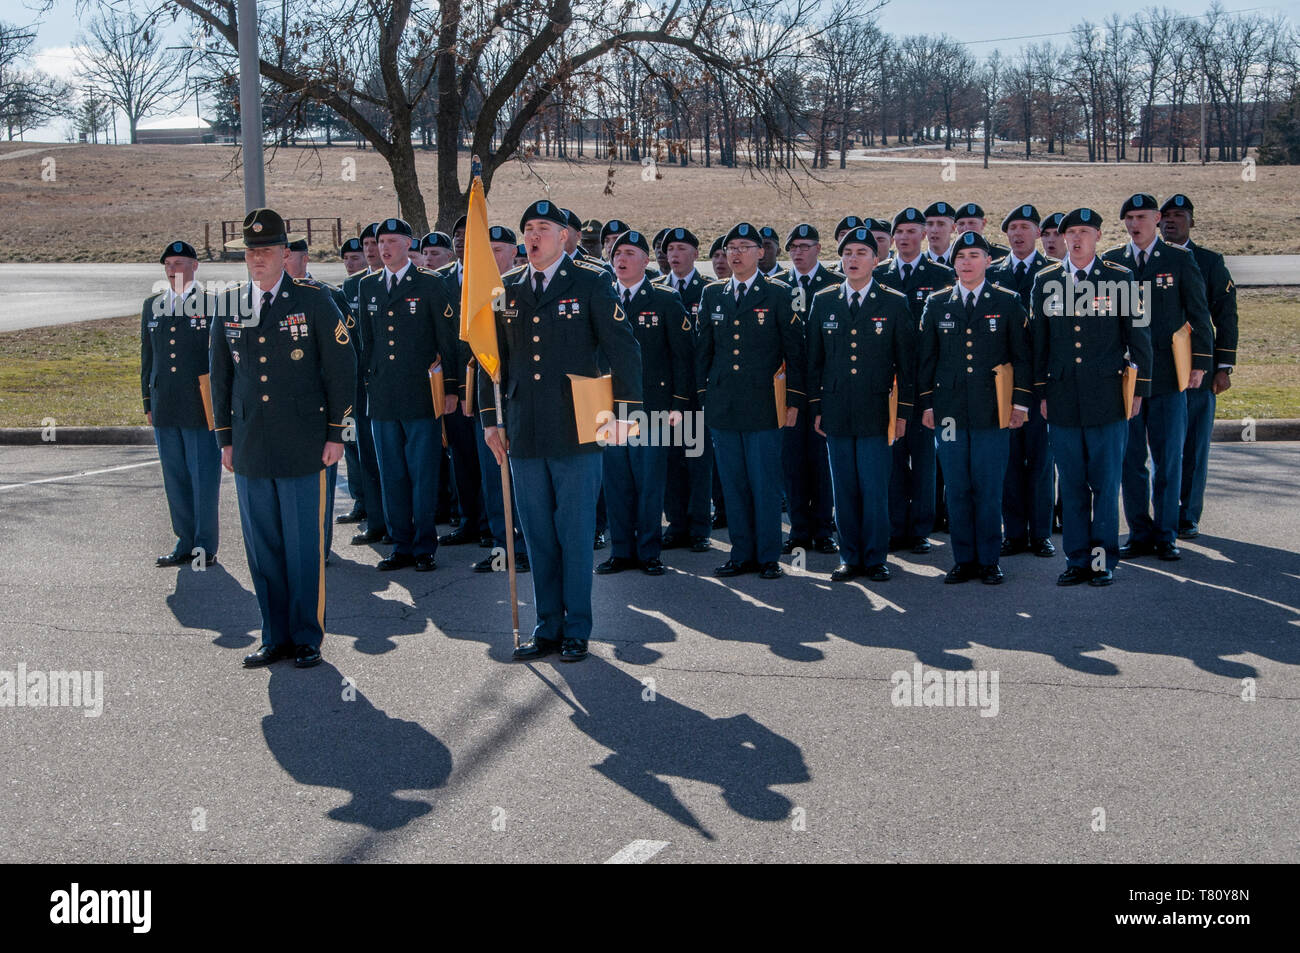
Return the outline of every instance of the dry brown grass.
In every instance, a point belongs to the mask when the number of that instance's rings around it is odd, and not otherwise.
[[[1228,254],[1300,253],[1300,167],[1257,167],[1255,182],[1242,182],[1240,165],[1088,164],[1080,162],[955,166],[956,181],[942,181],[939,163],[850,162],[846,170],[829,169],[778,188],[740,169],[664,166],[647,181],[639,164],[617,164],[612,195],[604,195],[607,164],[590,159],[576,162],[537,160],[530,170],[515,162],[498,172],[489,198],[492,221],[514,226],[528,203],[546,194],[586,218],[623,218],[645,230],[684,223],[707,241],[743,218],[784,231],[803,220],[829,231],[843,214],[889,216],[907,204],[978,201],[991,216],[989,233],[1000,238],[997,222],[1009,207],[1028,201],[1046,213],[1089,204],[1105,217],[1105,244],[1122,240],[1116,213],[1123,197],[1142,189],[1162,198],[1177,190],[1192,195],[1198,210],[1197,240]],[[40,154],[0,162],[0,200],[6,216],[0,235],[0,261],[152,261],[165,242],[179,235],[202,247],[204,223],[212,223],[214,252],[220,236],[220,220],[243,217],[242,179],[230,164],[237,151],[227,146],[81,146],[55,151],[57,181],[42,182]],[[314,153],[305,149],[281,150],[271,161],[267,173],[268,203],[288,216],[343,217],[345,230],[398,211],[388,168],[373,151],[337,146]],[[435,154],[419,153],[416,165],[434,218]],[[342,161],[355,159],[356,181],[342,181]],[[975,157],[962,146],[951,155],[960,161]],[[943,153],[930,150],[913,153],[938,159]]]

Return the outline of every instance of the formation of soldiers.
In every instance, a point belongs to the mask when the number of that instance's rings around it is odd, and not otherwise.
[[[703,243],[687,226],[671,225],[650,236],[625,220],[590,221],[544,200],[531,205],[515,231],[497,224],[488,237],[507,290],[496,315],[502,355],[501,405],[458,334],[466,222],[420,237],[400,218],[374,222],[338,249],[349,275],[338,290],[307,274],[307,248],[270,209],[249,214],[243,237],[252,282],[218,303],[195,283],[195,249],[179,240],[161,254],[171,288],[145,302],[142,318],[142,395],[157,437],[177,545],[158,565],[216,559],[217,459],[236,471],[244,537],[264,619],[263,647],[244,662],[256,666],[293,654],[300,666],[318,662],[337,458],[345,455],[354,545],[390,545],[377,569],[433,571],[439,546],[475,545],[492,550],[472,566],[481,573],[503,568],[499,553],[513,546],[518,570],[533,572],[539,627],[515,657],[583,658],[590,629],[591,548],[611,550],[594,572],[664,574],[664,550],[709,551],[713,529],[727,528],[732,550],[715,575],[780,578],[783,553],[839,554],[831,580],[889,580],[888,552],[930,553],[934,531],[947,527],[954,561],[943,582],[1003,583],[1001,559],[1023,553],[1052,558],[1057,519],[1067,562],[1057,584],[1108,586],[1123,558],[1179,559],[1177,540],[1198,535],[1216,395],[1229,387],[1237,339],[1236,293],[1222,256],[1191,242],[1192,199],[1133,194],[1118,209],[1130,241],[1098,255],[1103,215],[1089,207],[1045,216],[1026,203],[1001,218],[1007,247],[985,238],[986,212],[976,203],[904,208],[888,219],[846,215],[825,247],[814,223],[799,223],[786,234],[741,221],[707,247],[714,279],[697,270]],[[578,439],[566,374],[611,373],[622,430],[603,448]],[[628,409],[667,416],[667,439],[626,439]],[[520,526],[508,537],[499,467],[509,459]],[[213,419],[207,422],[195,377],[210,371]],[[1190,338],[1191,370],[1178,367],[1176,331]],[[441,537],[437,527],[449,497],[458,524]],[[1131,536],[1118,544],[1120,498]]]

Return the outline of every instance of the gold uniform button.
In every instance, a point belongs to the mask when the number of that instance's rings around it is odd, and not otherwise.
[[[535,373],[534,376],[534,381],[542,379],[540,373]]]
[[[741,336],[737,333],[733,335],[733,339],[735,340],[739,340]]]
[[[855,374],[854,375],[858,373],[858,370],[855,368],[851,368],[851,374]]]
[[[737,372],[740,368],[740,365],[738,364],[733,364],[733,370],[737,370]]]
[[[733,349],[733,355],[737,356],[741,353],[739,349]]]
[[[968,354],[967,353],[966,358],[968,361],[973,360],[973,354]]]
[[[539,343],[540,341],[540,336],[534,335],[533,338],[534,343]]]
[[[390,339],[388,343],[389,343],[389,346],[395,346],[395,341]]]
[[[390,310],[389,312],[388,310],[388,316],[394,316],[394,312]]]
[[[260,357],[259,358],[259,362],[264,363],[268,362],[267,361],[267,357],[266,356],[262,356]]]
[[[536,354],[534,356],[533,354],[533,359],[535,362],[540,361],[540,355]]]
[[[1077,364],[1081,364],[1082,362],[1082,358],[1080,357],[1076,357],[1076,360],[1075,358]]]
[[[175,332],[176,328],[175,326],[172,326],[168,329],[172,332]]]
[[[267,339],[263,336],[258,338],[258,342],[261,343],[265,343]]]
[[[390,360],[395,360],[395,355],[390,354],[389,357]]]
[[[1081,342],[1076,341],[1075,344],[1076,348],[1081,348],[1082,346]]]
[[[850,359],[851,361],[855,361],[857,360],[857,356],[855,355],[851,355]]]
[[[967,372],[969,373],[973,373],[973,367],[967,367]]]
[[[1081,326],[1077,325],[1074,326],[1074,331],[1078,332],[1081,331]]]
[[[856,335],[858,332],[856,328],[851,330],[851,335]]]
[[[269,376],[265,375],[261,375],[260,379],[261,379],[262,382],[267,382]]]
[[[395,327],[390,325],[388,328],[389,331],[394,331],[395,329]]]
[[[171,372],[175,373],[177,369],[176,368],[175,366],[172,366],[170,370],[171,370]]]
[[[857,342],[851,342],[851,348],[856,348],[857,346]]]
[[[973,343],[972,341],[968,341],[966,345],[969,349],[973,347]]]
[[[967,327],[966,332],[969,336],[973,333],[972,329],[968,328]]]
[[[262,401],[264,402],[268,402],[270,398],[269,399],[269,395],[264,394],[263,396],[262,394]]]
[[[175,359],[176,355],[173,351],[170,355],[171,359]]]
[[[540,317],[535,315],[533,319],[534,323],[539,323],[540,321]]]
[[[175,343],[175,339],[170,339],[168,343],[174,345]]]
[[[739,326],[740,323],[739,320],[734,320],[733,323],[734,325]]]

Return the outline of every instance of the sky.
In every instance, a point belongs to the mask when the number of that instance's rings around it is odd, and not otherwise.
[[[1190,15],[1203,14],[1211,0],[1153,0],[1149,2],[1090,0],[1087,4],[1061,6],[1037,0],[891,0],[876,16],[883,31],[897,35],[944,32],[969,45],[972,52],[980,58],[996,48],[1009,56],[1028,43],[1065,42],[1072,26],[1085,18],[1099,24],[1114,12],[1126,17],[1147,6],[1159,6]],[[70,49],[80,31],[75,0],[54,0],[53,8],[37,24],[36,54],[31,65],[70,80],[76,64]],[[1221,0],[1227,12],[1256,12],[1267,17],[1281,12],[1294,22],[1300,22],[1300,0],[1278,0],[1272,4],[1256,0]],[[24,26],[35,21],[40,0],[0,0],[0,21]],[[62,141],[66,135],[66,123],[60,122],[32,132],[26,138],[33,141]],[[179,101],[154,119],[186,108]],[[125,124],[119,116],[119,136],[125,136]],[[193,111],[193,99],[189,99],[188,110]]]

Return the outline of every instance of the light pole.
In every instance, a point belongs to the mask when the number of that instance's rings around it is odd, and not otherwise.
[[[262,118],[259,79],[258,26],[256,0],[238,0],[238,39],[240,70],[240,121],[246,212],[265,206],[265,182],[262,147]]]

